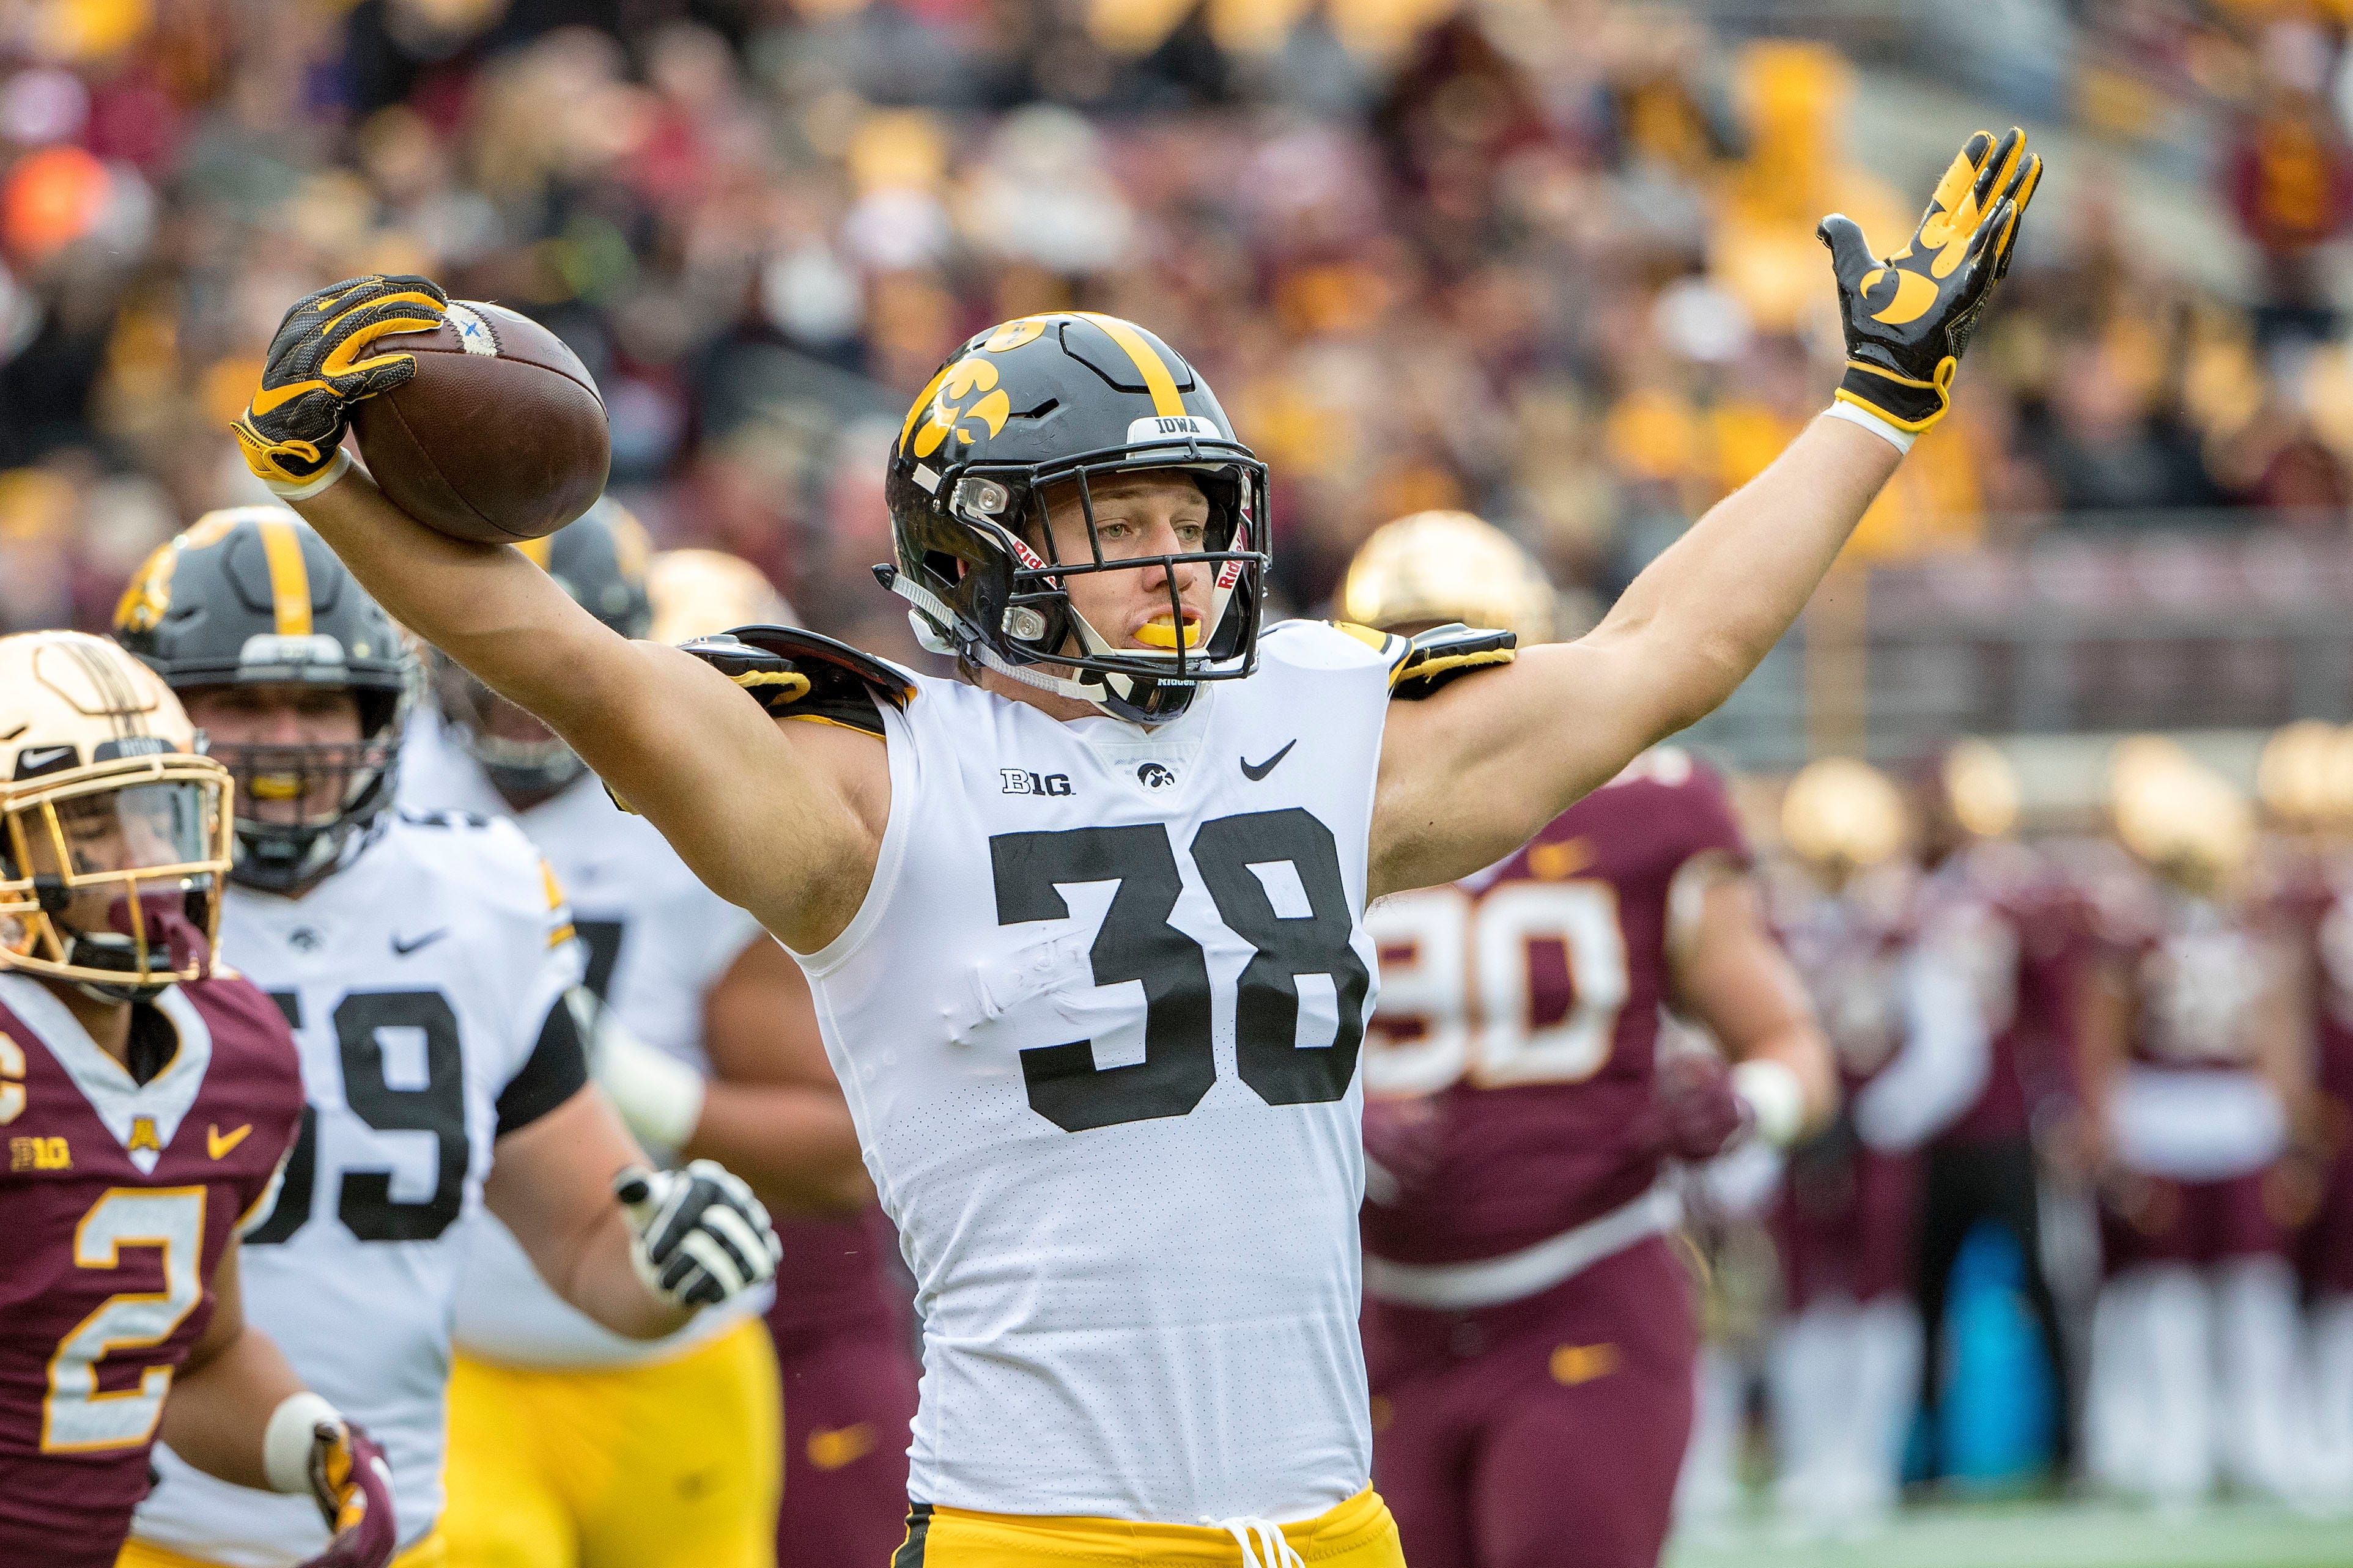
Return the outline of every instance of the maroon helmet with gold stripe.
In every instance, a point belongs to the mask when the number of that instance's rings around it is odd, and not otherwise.
[[[1268,562],[1266,467],[1239,440],[1206,380],[1155,334],[1124,320],[1088,312],[1055,312],[1011,320],[971,339],[944,363],[908,410],[887,479],[896,562],[875,569],[885,585],[915,606],[911,619],[926,646],[1042,689],[1082,699],[1116,718],[1149,725],[1183,712],[1198,682],[1246,677],[1254,667]],[[1145,469],[1181,469],[1201,488],[1212,511],[1201,551],[1106,560],[1096,533],[1089,479]],[[1168,649],[1115,647],[1073,610],[1064,586],[1072,575],[1193,563],[1211,569],[1215,593],[1201,635],[1187,636],[1173,569],[1169,574],[1173,636]],[[1044,521],[1044,487],[1071,480],[1085,515],[1092,559],[1061,561]]]

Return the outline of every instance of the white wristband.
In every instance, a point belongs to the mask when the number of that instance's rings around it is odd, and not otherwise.
[[[341,480],[353,465],[349,451],[339,447],[327,467],[311,479],[300,482],[265,479],[264,483],[273,494],[283,500],[298,500],[308,499],[323,491]]]
[[[653,1152],[673,1155],[684,1148],[699,1125],[706,1092],[705,1079],[694,1068],[641,1041],[607,1008],[599,1012],[590,1055],[594,1078],[614,1103],[632,1133]]]
[[[1833,402],[1825,412],[1829,416],[1844,420],[1882,437],[1895,447],[1899,453],[1908,454],[1917,437],[1915,433],[1905,431],[1858,404],[1841,398]]]
[[[1785,1147],[1794,1141],[1804,1125],[1805,1098],[1803,1088],[1794,1070],[1782,1062],[1767,1058],[1754,1058],[1736,1064],[1730,1075],[1734,1092],[1750,1108],[1758,1139],[1774,1147]]]
[[[312,1489],[309,1465],[315,1444],[314,1427],[321,1422],[340,1424],[343,1419],[336,1408],[321,1395],[307,1390],[288,1396],[273,1412],[266,1426],[263,1442],[263,1470],[271,1489],[280,1493],[309,1495]]]

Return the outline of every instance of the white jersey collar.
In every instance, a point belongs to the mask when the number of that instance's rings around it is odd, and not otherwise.
[[[19,973],[0,973],[0,1002],[23,1021],[65,1070],[141,1173],[150,1175],[195,1100],[208,1069],[213,1047],[207,1025],[179,986],[166,987],[152,1003],[175,1029],[179,1047],[166,1066],[144,1085],[135,1081],[123,1065],[97,1044],[62,1000],[38,982]]]

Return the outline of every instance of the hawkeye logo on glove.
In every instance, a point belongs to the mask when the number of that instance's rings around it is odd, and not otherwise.
[[[1817,235],[1831,252],[1844,322],[1848,369],[1836,395],[1902,432],[1916,434],[1936,422],[1948,408],[1951,383],[1984,303],[2009,266],[2021,217],[2039,184],[2042,163],[2026,151],[2023,133],[2014,129],[1999,140],[1986,131],[1976,133],[1946,171],[1909,245],[1883,258],[1873,256],[1862,231],[1850,218],[1835,214],[1824,219]]]
[[[1892,325],[1908,324],[1925,314],[1938,301],[1939,291],[1932,281],[1916,273],[1898,271],[1892,275],[1898,280],[1895,297],[1885,308],[1873,313],[1872,320]],[[1868,296],[1889,273],[1887,268],[1876,268],[1866,276],[1861,286],[1861,292]]]

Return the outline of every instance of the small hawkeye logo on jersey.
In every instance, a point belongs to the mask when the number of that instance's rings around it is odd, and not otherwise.
[[[1177,784],[1176,774],[1171,769],[1158,763],[1147,762],[1139,765],[1136,771],[1138,781],[1147,788],[1157,790],[1168,788]]]
[[[1001,769],[1002,793],[1008,795],[1068,796],[1073,795],[1073,786],[1068,775],[1061,773],[1044,774],[1015,769]]]

